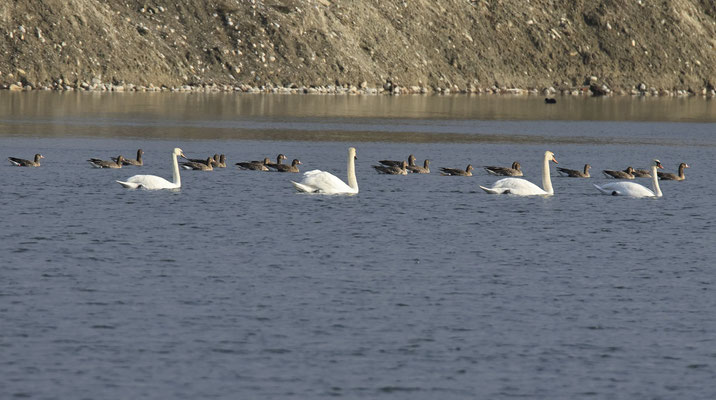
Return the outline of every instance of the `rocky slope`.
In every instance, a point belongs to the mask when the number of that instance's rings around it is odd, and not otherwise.
[[[396,86],[426,91],[476,91],[501,88],[583,90],[585,83],[619,92],[663,90],[670,92],[712,93],[716,80],[716,3],[712,0],[478,0],[144,0],[11,0],[0,3],[0,85],[16,88],[102,89],[203,87],[211,85],[228,88],[353,87],[395,90]]]

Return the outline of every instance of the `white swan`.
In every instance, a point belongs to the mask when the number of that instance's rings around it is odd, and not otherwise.
[[[654,164],[651,168],[653,191],[639,184],[632,182],[618,182],[610,183],[600,186],[593,184],[603,194],[619,196],[626,196],[638,198],[649,197],[662,197],[662,193],[659,186],[657,174],[657,168],[663,168],[659,160],[654,160]]]
[[[178,163],[177,160],[177,156],[181,156],[184,157],[183,151],[179,148],[174,148],[172,153],[173,171],[173,183],[161,177],[150,175],[135,175],[129,178],[126,182],[120,181],[116,181],[124,187],[133,189],[142,188],[150,190],[169,189],[177,189],[181,187],[181,181]]]
[[[295,188],[300,192],[327,194],[357,194],[359,190],[355,173],[355,168],[356,150],[353,146],[348,149],[347,174],[348,185],[334,175],[325,171],[317,170],[312,170],[304,173],[303,180],[299,183],[291,181]]]
[[[551,182],[550,176],[549,161],[557,162],[552,151],[545,151],[544,156],[542,178],[543,189],[529,181],[519,178],[504,178],[499,180],[493,184],[492,188],[488,188],[481,186],[479,187],[489,194],[510,194],[522,196],[539,195],[553,195],[554,191]]]

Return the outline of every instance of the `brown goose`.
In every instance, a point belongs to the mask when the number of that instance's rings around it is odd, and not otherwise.
[[[659,172],[658,171],[658,175],[659,179],[664,180],[672,180],[681,181],[685,180],[685,175],[684,170],[685,168],[689,168],[688,164],[681,162],[678,168],[678,175],[673,173]]]
[[[136,159],[128,159],[124,158],[122,163],[123,165],[127,165],[142,166],[143,164],[142,156],[144,152],[143,151],[142,149],[138,149]],[[117,162],[117,157],[112,157],[112,161]]]
[[[492,166],[485,166],[484,168],[488,173],[492,175],[505,176],[524,176],[521,170],[521,166],[519,162],[515,161],[510,168],[506,167]]]
[[[217,168],[226,168],[226,156],[223,154],[219,155],[215,155],[214,158],[214,163]]]
[[[184,158],[189,162],[206,164],[206,160],[205,159],[201,159],[182,157]],[[216,154],[212,157],[210,156],[208,157],[212,160],[212,164],[214,164],[218,163],[219,156],[220,155]]]
[[[265,171],[269,171],[268,165],[272,163],[267,156],[263,161],[240,162],[234,164],[241,169],[248,170]]]
[[[108,160],[104,160],[93,158],[86,160],[91,163],[95,168],[109,168],[114,169],[121,168],[124,160],[123,156],[119,155],[116,159],[116,161]]]
[[[652,177],[650,171],[645,169],[633,169],[635,170],[631,173],[636,177],[634,178],[650,178]]]
[[[428,174],[430,173],[429,165],[431,160],[426,159],[424,162],[424,166],[422,167],[415,165],[412,166],[408,165],[407,167],[408,171],[413,172],[411,173]]]
[[[472,176],[473,166],[470,164],[468,164],[465,170],[450,168],[440,168],[442,172],[441,175],[446,176]]]
[[[634,173],[633,175],[634,170],[630,165],[629,167],[622,171],[614,170],[603,170],[603,174],[604,173],[606,177],[612,177],[616,179],[627,179],[632,180],[635,178]]]
[[[205,161],[199,162],[191,162],[193,161],[184,162],[181,164],[184,169],[190,170],[213,171],[214,158],[208,157]]]
[[[265,164],[269,167],[272,167],[276,165],[280,165],[282,164],[282,160],[286,160],[288,158],[283,154],[279,154],[277,157],[277,162],[275,163],[271,163]]]
[[[380,174],[401,175],[407,175],[407,168],[408,164],[406,161],[402,161],[400,166],[375,165],[371,166]]]
[[[34,160],[30,160],[12,157],[8,157],[8,159],[12,164],[16,166],[27,167],[38,167],[41,165],[39,160],[45,157],[40,154],[34,154]]]
[[[583,172],[579,170],[567,169],[568,168],[556,167],[559,174],[563,176],[579,178],[590,178],[589,169],[592,167],[588,164],[585,164]]]
[[[404,161],[390,160],[380,160],[379,163],[384,165],[386,166],[390,166],[401,167]],[[408,164],[407,162],[408,167],[415,166],[416,166],[415,162],[416,158],[413,154],[410,154],[408,158]]]
[[[276,164],[269,167],[274,169],[278,172],[287,172],[296,173],[300,172],[298,166],[302,164],[298,159],[294,159],[291,165],[277,164]]]

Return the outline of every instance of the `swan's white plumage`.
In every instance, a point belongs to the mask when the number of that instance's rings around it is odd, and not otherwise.
[[[347,167],[348,173],[348,184],[329,172],[318,170],[314,170],[308,171],[303,174],[303,178],[301,182],[290,181],[298,191],[310,193],[331,194],[355,194],[359,192],[355,172],[355,156],[356,152],[355,148],[351,147],[348,152],[348,163]]]
[[[608,183],[600,186],[595,184],[593,184],[601,193],[609,195],[635,197],[635,198],[654,197],[662,197],[662,193],[659,186],[657,174],[657,168],[663,168],[658,160],[654,160],[655,164],[651,168],[652,181],[653,191],[641,185],[633,182],[618,182]]]
[[[480,186],[482,189],[491,194],[504,194],[502,193],[526,196],[531,195],[548,195],[554,193],[549,193],[533,183],[521,178],[504,178],[497,181],[493,184],[492,188],[488,188]]]
[[[553,195],[554,193],[551,183],[549,168],[549,161],[557,162],[552,151],[546,151],[544,155],[543,164],[543,171],[542,178],[544,189],[527,180],[520,178],[504,178],[495,182],[491,188],[478,186],[486,192],[492,194],[510,194],[522,196],[541,195]]]
[[[173,167],[173,183],[161,177],[153,175],[135,175],[129,178],[125,181],[115,181],[124,187],[133,189],[142,188],[150,190],[173,189],[179,189],[181,186],[181,182],[177,160],[176,156],[184,156],[182,150],[178,148],[175,148],[172,153]]]

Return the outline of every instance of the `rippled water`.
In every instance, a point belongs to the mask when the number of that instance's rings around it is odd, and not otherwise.
[[[687,108],[706,110],[706,119],[686,111],[661,119],[627,111],[623,104],[597,103],[623,114],[593,111],[594,103],[565,100],[570,110],[592,118],[571,120],[561,111],[545,111],[540,101],[426,97],[339,99],[343,112],[324,105],[331,97],[308,96],[168,97],[63,97],[2,98],[0,155],[29,157],[38,151],[47,157],[40,169],[0,166],[0,255],[0,386],[5,398],[406,398],[712,398],[716,396],[714,239],[715,191],[707,176],[716,152],[716,131],[710,102],[693,103]],[[113,181],[141,172],[171,177],[169,151],[178,145],[191,157],[224,152],[231,163],[281,154],[301,159],[304,170],[321,168],[344,178],[347,146],[358,147],[357,175],[361,193],[353,197],[296,194],[288,181],[297,175],[243,171],[183,172],[181,192],[125,190]],[[578,168],[589,161],[596,177],[586,180],[553,177],[556,196],[531,198],[486,195],[477,187],[497,180],[478,169],[473,177],[377,175],[370,165],[384,158],[431,158],[433,168],[508,164],[519,159],[528,179],[539,183],[542,152],[552,149],[561,166]],[[599,195],[590,183],[606,182],[599,170],[647,166],[656,157],[672,172],[682,160],[690,164],[685,182],[662,182],[663,198],[640,200]],[[145,167],[103,171],[91,168],[86,158],[134,154],[139,146],[145,150]],[[497,101],[501,115],[493,118],[481,113]],[[438,109],[442,114],[421,116],[419,109]],[[298,113],[300,102],[318,102]],[[415,107],[416,98],[436,106]],[[667,107],[655,102],[656,114]],[[223,103],[222,115],[211,114]]]

